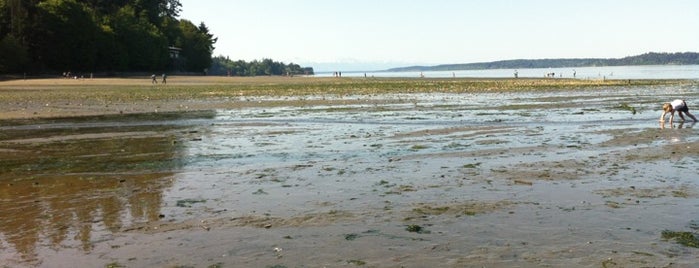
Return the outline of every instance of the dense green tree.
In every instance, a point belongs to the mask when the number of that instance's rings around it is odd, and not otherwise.
[[[25,70],[28,62],[28,54],[25,47],[13,35],[9,34],[0,40],[0,73],[21,72]]]
[[[78,0],[78,2],[83,3],[93,11],[94,11],[97,16],[108,16],[117,12],[121,8],[129,4],[130,0]]]
[[[37,28],[30,37],[36,48],[33,52],[36,58],[45,64],[47,68],[55,70],[69,70],[73,68],[81,70],[89,70],[93,69],[97,60],[97,48],[93,38],[102,34],[89,11],[84,5],[74,0],[47,0],[38,4],[38,14],[36,23],[43,26]]]
[[[36,13],[36,6],[39,2],[39,0],[0,0],[0,35],[12,34],[15,37],[21,40],[23,36],[27,35],[32,25],[32,20]]]
[[[155,25],[151,24],[145,17],[136,16],[135,11],[132,7],[127,6],[120,9],[114,17],[111,26],[114,30],[114,36],[117,44],[116,48],[116,53],[121,60],[117,63],[116,69],[120,70],[157,71],[166,68],[168,61],[168,42],[166,38]]]
[[[203,22],[197,27],[192,22],[182,19],[180,22],[181,37],[176,45],[182,48],[182,56],[185,62],[185,67],[187,71],[196,72],[202,72],[210,66],[212,61],[211,55],[213,51],[216,40]]]
[[[164,17],[173,18],[177,18],[181,10],[182,6],[179,0],[132,0],[129,1],[135,12],[138,16],[144,17],[150,22],[155,25],[159,25]]]
[[[6,3],[10,0],[0,0],[0,36],[4,36],[10,33],[11,21],[10,8],[8,7],[8,3]]]
[[[270,59],[256,60],[250,62],[246,62],[241,60],[235,61],[230,60],[230,58],[221,56],[217,56],[212,59],[212,63],[209,74],[216,75],[245,76],[276,75],[296,75],[313,74],[313,69],[309,67],[303,68],[296,64],[292,63],[288,64],[288,65],[281,62],[276,62]]]
[[[198,27],[188,21],[178,19],[182,6],[179,0],[0,0],[0,46],[1,72],[16,72],[21,70],[39,72],[54,72],[71,71],[75,72],[112,71],[157,71],[172,70],[201,72],[211,65],[211,55],[216,39],[203,22]],[[186,64],[175,65],[168,55],[170,46],[180,47],[183,57],[181,62]]]

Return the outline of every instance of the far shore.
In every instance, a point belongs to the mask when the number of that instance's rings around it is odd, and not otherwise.
[[[699,254],[696,209],[699,205],[699,182],[690,175],[699,161],[699,138],[694,122],[658,123],[662,101],[682,97],[690,103],[699,103],[699,80],[620,80],[425,78],[214,77],[172,76],[166,85],[152,84],[150,76],[133,78],[57,79],[0,81],[0,200],[9,201],[0,206],[0,221],[0,266],[39,267],[45,264],[86,267],[355,267],[482,267],[694,267]]]

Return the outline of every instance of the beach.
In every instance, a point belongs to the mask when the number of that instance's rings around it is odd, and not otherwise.
[[[149,78],[52,79],[0,81],[0,202],[0,266],[17,267],[370,267],[692,267],[697,262],[699,184],[696,180],[699,146],[694,122],[658,123],[662,103],[682,96],[692,109],[699,101],[699,84],[693,80],[459,79],[264,77],[248,78],[171,76],[167,85],[151,85]]]

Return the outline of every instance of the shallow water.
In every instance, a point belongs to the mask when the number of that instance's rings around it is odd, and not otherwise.
[[[378,71],[370,72],[342,72],[343,77],[417,77],[440,78],[450,78],[455,77],[462,78],[466,77],[477,78],[513,78],[516,71],[519,78],[537,78],[548,77],[547,74],[553,73],[555,78],[599,79],[692,79],[699,79],[699,65],[641,65],[639,66],[604,66],[571,68],[567,67],[563,68],[534,68],[504,69],[472,70],[438,71],[429,71],[421,72],[417,71],[401,72],[388,72]],[[314,75],[317,77],[331,77],[334,72],[321,72]]]
[[[341,97],[346,99],[371,98],[391,104],[342,105],[297,107],[252,108],[206,112],[132,115],[0,122],[0,250],[1,266],[102,266],[116,264],[131,267],[158,266],[308,266],[312,267],[352,265],[417,267],[441,265],[454,266],[632,266],[641,265],[690,267],[696,260],[699,250],[660,239],[662,230],[696,231],[699,224],[697,170],[699,145],[694,124],[677,124],[662,129],[658,121],[660,103],[682,95],[690,104],[699,102],[696,86],[683,88],[643,87],[558,92],[470,94],[412,94]],[[421,226],[423,232],[407,232],[408,225]]]

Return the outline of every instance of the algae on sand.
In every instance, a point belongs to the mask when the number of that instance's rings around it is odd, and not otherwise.
[[[661,232],[661,237],[666,240],[674,240],[680,244],[688,247],[699,248],[699,235],[695,233],[691,232],[683,232],[675,231],[665,230]]]

